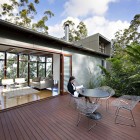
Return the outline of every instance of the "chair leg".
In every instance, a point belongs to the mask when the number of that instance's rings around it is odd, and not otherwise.
[[[80,122],[82,117],[81,113],[78,113],[78,117],[77,126],[78,126]]]
[[[119,116],[119,112],[121,108],[117,108],[116,112],[115,113],[116,117],[115,118],[115,123],[118,124],[129,126],[135,127],[136,125],[133,114],[131,110],[126,109],[128,111],[130,111],[131,117],[131,118],[120,115]],[[134,125],[130,124],[126,124],[118,122],[117,123],[117,118],[120,117],[128,119],[133,121]],[[122,108],[124,109],[126,108]]]
[[[136,126],[136,125],[133,114],[131,110],[130,110],[132,118],[132,120],[134,124],[135,125],[130,125],[132,126]]]
[[[116,122],[117,120],[117,119],[119,112],[120,108],[117,108],[115,114],[115,123],[118,123]]]
[[[88,126],[89,126],[88,132],[91,132],[89,131],[97,125],[97,123],[96,122],[93,122],[93,123],[90,127],[88,122]],[[88,120],[89,120],[89,119],[88,118]]]
[[[89,124],[90,119],[88,118],[87,117],[88,121],[88,132],[94,127],[98,124],[96,122],[92,122],[94,123],[90,126],[90,122]],[[77,126],[79,125],[80,121],[81,121],[82,115],[81,113],[78,113],[78,117]]]
[[[115,112],[115,117],[117,115],[118,111],[118,106]]]
[[[106,111],[110,110],[109,109],[109,99],[107,99],[106,102]]]
[[[106,113],[109,109],[109,99],[106,99],[105,103],[106,109]],[[102,104],[102,99],[101,101],[101,106]]]
[[[108,109],[108,100],[106,100],[106,112]]]
[[[69,104],[69,106],[71,102],[71,98],[72,98],[70,94]]]

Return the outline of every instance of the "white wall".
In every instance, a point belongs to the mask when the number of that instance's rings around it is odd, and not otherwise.
[[[71,54],[72,56],[72,75],[76,77],[76,81],[81,85],[81,84],[85,86],[83,87],[89,88],[90,83],[92,82],[94,87],[98,87],[99,83],[99,78],[102,77],[101,70],[99,66],[97,65],[101,65],[101,60],[102,62],[103,57],[102,57],[95,55],[88,54],[80,51],[73,51],[75,50],[65,48],[65,50],[63,50],[65,54]]]
[[[57,93],[60,93],[60,54],[53,54],[53,79],[58,81],[58,90],[59,92]]]
[[[72,72],[73,76],[75,76],[77,80],[78,83],[81,84],[83,84],[86,88],[89,84],[89,81],[92,80],[95,86],[96,84],[97,86],[97,77],[101,75],[101,69],[97,66],[100,65],[101,65],[101,59],[97,57],[94,57],[81,54],[73,53],[72,60]]]

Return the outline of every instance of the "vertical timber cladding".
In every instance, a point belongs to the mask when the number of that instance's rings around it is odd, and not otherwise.
[[[64,66],[63,65],[63,54],[61,54],[60,57],[60,95],[64,94],[63,93],[63,76],[64,78],[63,73],[64,73],[63,70]]]

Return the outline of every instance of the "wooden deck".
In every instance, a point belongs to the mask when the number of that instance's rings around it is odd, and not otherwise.
[[[87,131],[88,125],[86,118],[83,118],[78,127],[76,126],[77,118],[77,111],[69,103],[69,99],[67,94],[63,96],[51,97],[52,98],[45,99],[17,107],[0,112],[0,140],[139,140],[140,138],[140,102],[136,107],[133,112],[137,126],[135,127],[114,124],[114,111],[111,107],[110,113],[106,113],[104,106],[99,107],[99,112],[104,116],[93,129],[89,132]]]

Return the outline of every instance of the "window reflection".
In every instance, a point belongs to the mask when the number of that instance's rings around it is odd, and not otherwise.
[[[0,78],[14,78],[18,77],[22,78],[26,78],[26,80],[39,76],[40,77],[45,77],[51,75],[52,75],[52,56],[49,55],[49,57],[45,56],[40,56],[28,55],[20,54],[19,57],[19,63],[18,60],[18,55],[13,53],[7,53],[7,54],[4,52],[0,52],[0,65],[1,69],[0,70]],[[6,59],[7,61],[5,62],[5,53],[7,58]],[[29,65],[29,69],[28,67]]]

